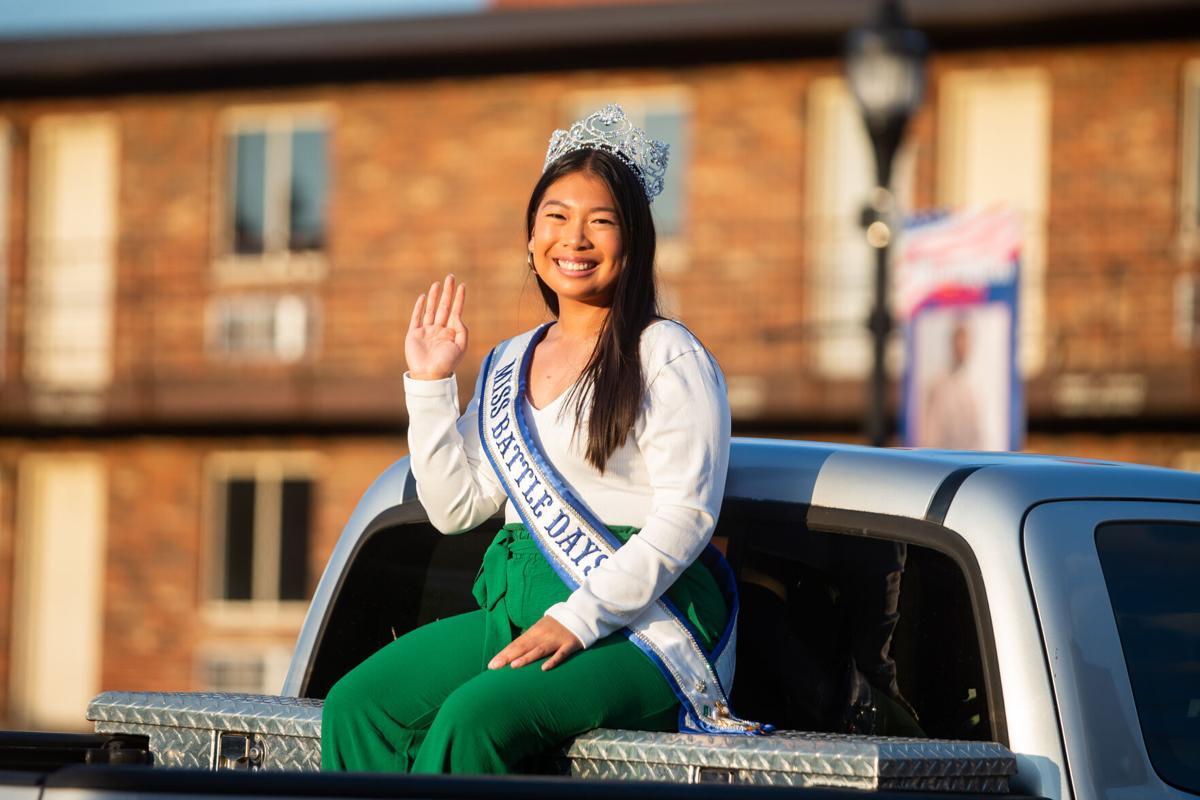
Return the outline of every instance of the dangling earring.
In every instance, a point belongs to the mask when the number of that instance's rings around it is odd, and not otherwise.
[[[527,252],[527,265],[531,271],[536,271],[533,260],[533,256],[532,252]]]

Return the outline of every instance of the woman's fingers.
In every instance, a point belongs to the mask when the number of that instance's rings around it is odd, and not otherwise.
[[[450,314],[449,325],[455,334],[455,342],[458,347],[465,352],[468,341],[468,330],[461,317],[465,301],[466,284],[459,284],[455,297],[455,301]]]
[[[453,274],[448,274],[444,280],[440,299],[434,319],[434,324],[439,327],[445,326],[450,312],[450,306],[454,296],[455,279]]]
[[[569,645],[563,645],[546,660],[541,667],[543,671],[549,670],[561,663],[574,651]]]
[[[545,657],[549,653],[554,651],[545,644],[539,644],[528,649],[518,657],[513,659],[510,663],[511,668],[519,668]]]
[[[487,665],[488,670],[492,670],[500,668],[510,663],[514,655],[511,654],[514,642],[504,648],[491,659]]]
[[[432,283],[427,293],[420,295],[415,304],[409,330],[419,327],[450,327],[458,334],[465,336],[467,330],[460,319],[465,302],[465,284],[457,283],[454,275],[450,274],[441,282]]]
[[[424,313],[423,322],[423,326],[429,326],[433,324],[441,286],[438,282],[434,282],[428,291]]]
[[[449,319],[452,325],[461,326],[461,316],[465,301],[466,285],[460,282],[457,287],[454,297],[453,304],[449,313]]]
[[[509,665],[513,667],[519,667],[530,661],[542,657],[543,653],[530,657],[532,653],[537,653],[543,646],[537,633],[530,630],[520,635],[498,653],[488,664],[488,669],[496,669]]]
[[[550,656],[542,666],[543,670],[551,669],[582,647],[578,639],[559,623],[551,618],[544,618],[500,651],[488,664],[488,669],[496,669],[508,665],[516,669]]]
[[[413,312],[410,321],[409,332],[420,326],[423,318],[425,294],[420,294],[415,302]]]
[[[427,378],[451,375],[467,350],[468,331],[460,319],[465,300],[465,286],[458,283],[451,273],[442,281],[432,283],[427,292],[419,296],[415,302],[405,342],[405,358],[410,372]]]

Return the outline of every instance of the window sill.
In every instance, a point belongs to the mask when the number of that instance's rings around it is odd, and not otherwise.
[[[308,602],[301,601],[251,600],[253,601],[209,601],[202,606],[202,615],[204,622],[216,628],[265,630],[270,629],[298,629],[303,623],[308,607]]]
[[[223,286],[233,286],[303,282],[315,282],[323,279],[328,271],[328,259],[324,253],[295,253],[285,252],[258,256],[230,255],[219,258],[213,263],[213,270],[217,283]]]

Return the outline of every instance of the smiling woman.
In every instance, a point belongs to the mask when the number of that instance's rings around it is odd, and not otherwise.
[[[618,107],[609,106],[553,136],[543,171],[527,207],[528,263],[554,321],[497,345],[488,356],[465,414],[459,417],[454,372],[467,350],[466,288],[449,275],[416,300],[406,340],[406,388],[412,473],[431,524],[447,534],[470,530],[504,507],[507,522],[486,552],[474,592],[480,609],[418,628],[379,650],[332,687],[324,706],[322,761],[324,769],[502,774],[550,745],[595,727],[757,734],[762,728],[732,716],[724,690],[732,681],[731,636],[736,605],[730,570],[709,542],[720,509],[728,461],[730,419],[723,376],[713,358],[683,325],[659,318],[654,283],[655,236],[649,201],[661,190],[667,149],[630,124]]]
[[[580,149],[561,156],[545,170],[533,191],[527,213],[530,259],[544,302],[558,319],[534,353],[530,379],[531,399],[539,408],[547,395],[552,399],[570,384],[577,426],[588,422],[587,459],[603,472],[607,458],[628,434],[637,416],[644,382],[638,350],[641,332],[658,316],[653,267],[656,239],[653,221],[641,183],[630,179],[631,170],[605,149]],[[594,414],[584,414],[584,397],[578,388],[589,387]]]

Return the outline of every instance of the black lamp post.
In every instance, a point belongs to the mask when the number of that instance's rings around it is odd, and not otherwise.
[[[846,40],[846,64],[848,79],[861,111],[874,151],[876,171],[876,188],[863,216],[868,242],[876,251],[874,306],[867,322],[873,338],[873,362],[866,429],[872,446],[884,446],[887,435],[885,413],[885,347],[892,325],[887,299],[889,246],[892,236],[894,203],[889,188],[893,160],[902,138],[908,120],[920,103],[924,86],[924,64],[927,48],[925,35],[907,25],[897,0],[882,0],[872,25],[850,31]]]

